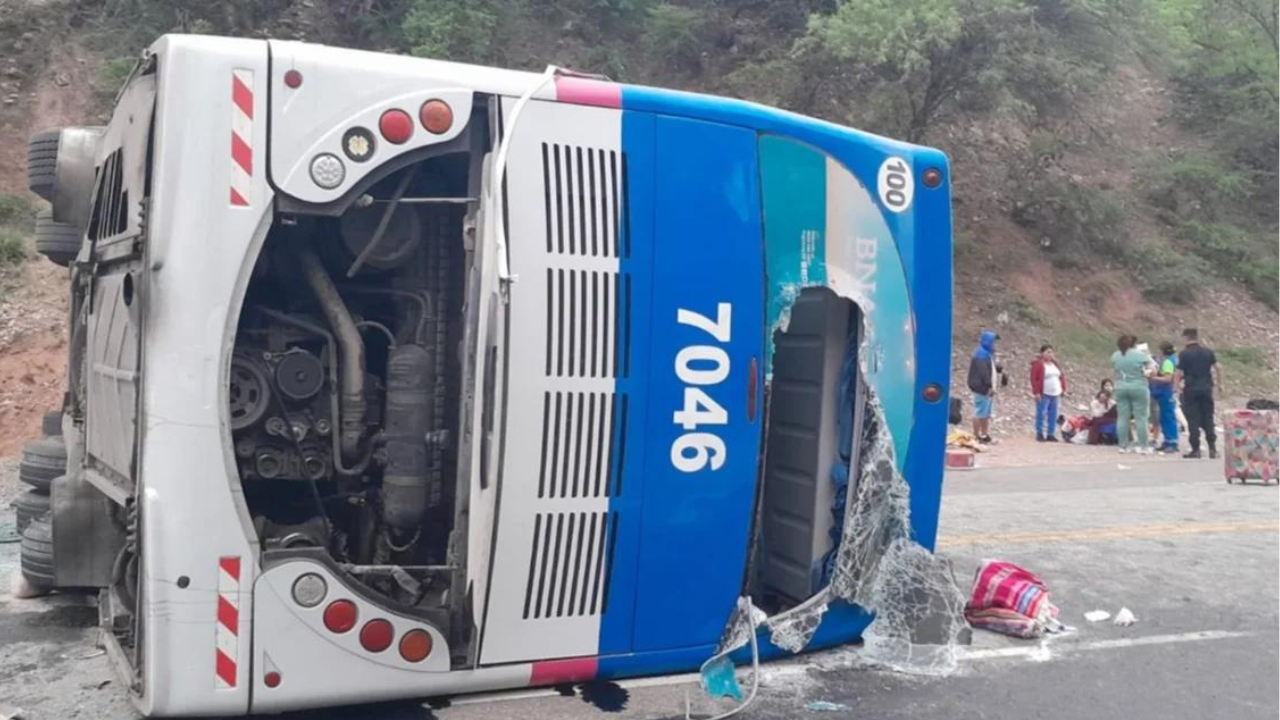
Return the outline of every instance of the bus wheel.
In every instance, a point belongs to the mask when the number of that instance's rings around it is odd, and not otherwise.
[[[56,264],[64,267],[70,265],[78,255],[81,243],[82,232],[79,227],[54,221],[50,210],[45,209],[36,214],[36,250]]]
[[[22,575],[32,586],[42,589],[52,589],[55,583],[52,532],[50,519],[47,513],[44,517],[33,519],[24,530],[21,543],[20,561]]]
[[[32,489],[22,494],[13,504],[18,532],[22,533],[31,522],[46,515],[51,510],[51,499],[48,492]]]
[[[27,164],[28,186],[31,191],[47,201],[53,202],[57,176],[57,159],[61,130],[50,130],[35,135],[29,141],[27,151]]]
[[[50,437],[28,442],[22,447],[22,455],[19,467],[19,479],[30,486],[47,493],[54,478],[64,474],[66,466],[66,451],[63,439]]]

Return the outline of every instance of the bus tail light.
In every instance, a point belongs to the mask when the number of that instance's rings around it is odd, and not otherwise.
[[[388,142],[395,144],[402,144],[411,138],[413,131],[413,125],[412,120],[408,114],[402,110],[396,109],[391,109],[384,112],[379,121],[379,131]]]
[[[942,399],[942,389],[937,383],[928,383],[923,389],[922,395],[925,401],[931,403],[936,403]]]
[[[942,174],[940,170],[936,168],[929,168],[924,171],[922,175],[922,181],[925,186],[929,188],[936,188],[942,183]]]
[[[357,618],[357,609],[354,603],[348,600],[336,600],[328,605],[323,614],[323,621],[326,628],[331,632],[341,634],[349,631],[355,626]]]
[[[321,153],[314,157],[310,166],[310,175],[314,183],[323,189],[334,189],[341,185],[345,177],[345,167],[338,157],[330,153]]]
[[[320,575],[313,573],[308,573],[298,577],[294,582],[292,588],[292,595],[295,602],[302,607],[310,608],[319,605],[324,599],[327,593],[327,583]]]
[[[445,133],[453,126],[453,113],[451,107],[444,101],[436,99],[426,101],[420,108],[419,116],[422,126],[431,133],[439,135]]]
[[[409,662],[419,662],[423,660],[430,654],[433,642],[429,633],[421,629],[413,629],[403,635],[399,643],[399,651],[403,659]]]
[[[263,678],[264,684],[269,688],[275,688],[280,685],[282,678],[279,672],[275,671],[268,671]]]
[[[393,639],[393,628],[389,621],[382,619],[375,619],[366,623],[360,632],[359,640],[363,648],[370,652],[381,652],[389,647]]]

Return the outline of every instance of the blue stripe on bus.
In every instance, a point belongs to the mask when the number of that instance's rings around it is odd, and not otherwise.
[[[914,176],[919,179],[927,168],[936,168],[942,172],[943,182],[937,189],[918,188],[915,196],[916,236],[907,240],[916,249],[906,273],[911,280],[911,293],[916,322],[917,344],[916,403],[909,455],[904,475],[911,487],[910,507],[913,531],[918,542],[929,550],[935,547],[942,488],[951,356],[953,271],[952,266],[952,231],[949,189],[951,180],[947,158],[940,151],[918,147],[914,154]],[[934,404],[923,401],[924,386],[932,382],[943,387],[942,399]]]
[[[755,493],[760,440],[760,419],[747,420],[749,359],[760,358],[763,341],[763,260],[755,132],[713,123],[658,116],[656,173],[652,316],[645,400],[649,406],[643,486],[644,515],[640,549],[633,648],[637,651],[665,649],[716,642],[741,590]],[[728,353],[728,376],[716,383],[704,375],[705,385],[679,377],[677,354],[689,347],[718,348]],[[676,467],[672,450],[678,441],[704,433],[724,441],[723,465],[685,472]],[[687,429],[674,421],[674,412],[690,407],[699,390],[726,411],[724,425],[701,419],[702,424]],[[720,302],[732,307],[728,342],[716,339],[708,330],[677,322],[679,309],[691,310],[715,322]],[[704,372],[719,365],[714,360],[693,360],[690,369]]]
[[[625,425],[621,417],[611,448],[610,466],[615,468],[614,487],[621,491],[610,494],[609,509],[617,524],[605,609],[601,620],[599,654],[631,652],[638,580],[638,561],[642,535],[642,512],[646,482],[648,409],[646,385],[649,373],[651,306],[654,289],[652,274],[653,262],[656,170],[655,165],[655,119],[650,113],[622,113],[623,186],[625,195],[620,210],[624,226],[619,247],[621,292],[630,296],[619,309],[617,339],[627,346],[621,359],[614,387],[619,398],[626,397]]]

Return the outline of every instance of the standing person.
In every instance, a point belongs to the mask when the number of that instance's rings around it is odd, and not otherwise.
[[[1213,351],[1199,343],[1197,328],[1186,328],[1182,334],[1185,347],[1179,355],[1175,376],[1175,384],[1182,394],[1182,403],[1188,422],[1191,449],[1183,458],[1200,459],[1200,435],[1202,430],[1206,438],[1211,459],[1217,459],[1214,402],[1214,390],[1222,391],[1221,371]]]
[[[1174,384],[1177,367],[1177,354],[1173,343],[1166,341],[1160,345],[1161,357],[1158,364],[1158,369],[1150,379],[1150,388],[1152,397],[1159,409],[1158,415],[1161,433],[1163,439],[1159,451],[1167,453],[1177,453],[1179,440],[1178,431],[1177,406]]]
[[[1066,391],[1067,386],[1065,374],[1057,361],[1053,346],[1046,344],[1041,346],[1039,355],[1031,364],[1030,378],[1032,393],[1036,400],[1035,428],[1037,441],[1058,442],[1054,434],[1058,415],[1059,399]]]
[[[987,330],[981,334],[979,344],[973,353],[968,371],[968,386],[973,393],[974,407],[973,424],[974,434],[979,443],[991,443],[990,430],[990,420],[993,413],[993,405],[996,392],[996,378],[1000,370],[996,361],[995,346],[998,336],[995,332]]]
[[[1116,377],[1117,435],[1121,453],[1151,454],[1152,450],[1149,445],[1148,418],[1150,407],[1150,394],[1146,373],[1153,358],[1136,348],[1136,337],[1125,334],[1116,341],[1118,349],[1111,358]],[[1132,442],[1130,427],[1131,419],[1136,425],[1137,443]]]

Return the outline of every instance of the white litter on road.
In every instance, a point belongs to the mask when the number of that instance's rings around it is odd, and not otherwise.
[[[1093,623],[1104,621],[1111,618],[1111,614],[1104,610],[1098,609],[1084,613],[1085,619]]]
[[[1135,623],[1137,619],[1131,611],[1126,607],[1122,607],[1120,611],[1115,615],[1114,624],[1118,626],[1129,626]]]

